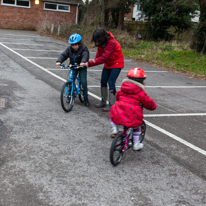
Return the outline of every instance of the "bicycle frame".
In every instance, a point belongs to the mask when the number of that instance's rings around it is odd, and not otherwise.
[[[124,129],[122,133],[122,134],[125,138],[125,142],[124,147],[122,150],[122,152],[126,151],[128,144],[129,139],[131,134],[132,134],[133,130],[133,128],[130,128],[124,127]]]
[[[75,94],[77,95],[81,94],[79,92],[79,88],[81,80],[80,78],[74,75],[73,74],[73,69],[70,69],[69,73],[69,77],[68,82],[71,82],[72,84],[70,96],[72,95],[72,91],[75,90]],[[68,87],[65,92],[64,96],[66,97],[68,92],[69,87]],[[75,81],[76,79],[78,83],[76,87]]]

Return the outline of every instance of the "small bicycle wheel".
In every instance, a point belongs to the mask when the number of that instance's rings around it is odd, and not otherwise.
[[[141,131],[139,139],[140,143],[142,142],[145,136],[146,130],[146,123],[143,121],[142,125],[140,127],[140,133]]]
[[[84,89],[82,87],[81,82],[79,85],[79,99],[82,104],[84,101],[83,91]]]
[[[67,112],[71,111],[72,107],[73,109],[74,101],[74,90],[71,92],[68,91],[71,89],[68,89],[72,87],[72,83],[70,82],[65,82],[63,86],[62,87],[60,101],[61,99],[61,105],[64,111]]]
[[[122,149],[124,148],[124,144],[123,140],[124,136],[120,133],[118,133],[114,139],[111,146],[110,153],[110,161],[113,166],[117,166],[120,162],[123,156],[123,154]]]

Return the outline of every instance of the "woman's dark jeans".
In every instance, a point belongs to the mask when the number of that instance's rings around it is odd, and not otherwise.
[[[105,69],[107,68],[103,67],[101,78],[101,87],[107,87],[107,82],[109,86],[109,90],[116,90],[116,88],[115,83],[121,71],[121,69],[119,68]]]

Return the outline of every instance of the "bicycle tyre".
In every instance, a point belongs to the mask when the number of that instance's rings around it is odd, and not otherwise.
[[[140,127],[140,131],[141,131],[139,139],[140,143],[142,143],[144,139],[146,131],[146,123],[143,121],[142,125]]]
[[[60,101],[61,99],[61,105],[64,111],[67,112],[71,111],[73,107],[74,103],[74,91],[73,89],[72,93],[70,97],[69,91],[69,87],[71,87],[72,82],[65,82],[63,86],[62,87]],[[67,94],[65,94],[66,92],[67,90]]]
[[[81,83],[79,85],[79,99],[82,104],[84,102],[83,89]]]
[[[124,144],[123,140],[124,136],[120,133],[118,133],[114,139],[111,146],[110,151],[110,161],[113,166],[117,166],[120,163],[123,156],[123,154],[122,149],[124,148]]]

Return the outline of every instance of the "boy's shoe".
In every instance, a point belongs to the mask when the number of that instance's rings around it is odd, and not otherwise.
[[[133,145],[133,150],[137,150],[135,151],[142,149],[143,147],[143,143],[138,142],[134,142]]]
[[[117,134],[118,132],[116,124],[113,128],[112,126],[112,129],[111,138],[114,138]]]
[[[85,106],[90,106],[90,104],[88,98],[84,99]]]

